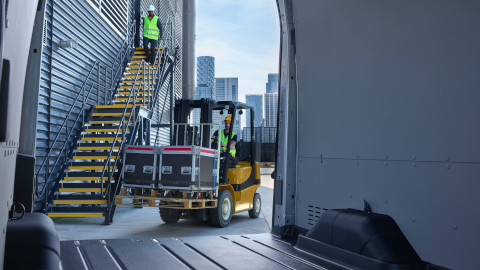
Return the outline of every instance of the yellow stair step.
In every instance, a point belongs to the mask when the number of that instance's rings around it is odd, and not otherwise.
[[[91,128],[87,128],[86,127],[85,132],[117,132],[117,128],[109,129],[101,129]],[[123,129],[119,129],[118,132],[123,132]],[[129,132],[129,129],[128,129],[125,131]]]
[[[69,166],[68,169],[69,171],[76,170],[103,170],[104,166]],[[108,167],[107,165],[106,170],[108,169],[112,170],[117,170],[117,167],[109,166]]]
[[[120,86],[120,89],[130,89],[130,91],[133,87],[132,86],[124,85],[125,86]],[[137,86],[136,84],[135,89],[142,88],[142,89],[144,88],[142,84],[142,86],[138,85]]]
[[[99,181],[101,180],[100,178],[102,177],[65,177],[64,176],[63,181]],[[104,182],[105,181],[108,181],[108,177],[103,177]]]
[[[58,204],[56,205],[63,204],[107,204],[107,200],[55,200],[54,199],[53,204]]]
[[[132,64],[140,64],[142,60],[133,60],[129,62]],[[135,67],[131,65],[130,64],[129,68],[137,68],[141,66],[139,65],[138,65]],[[158,64],[159,61],[158,60],[154,63]],[[145,67],[149,66],[148,65],[152,66],[148,63],[147,64]],[[155,68],[158,65],[154,65]]]
[[[87,123],[91,124],[113,124],[120,123],[120,120],[92,120]],[[124,120],[125,123],[129,122],[127,121],[129,120]]]
[[[110,150],[111,148],[111,146],[77,146],[77,150],[87,151],[98,150]],[[120,147],[116,146],[112,149],[115,150],[119,150],[119,148]]]
[[[76,193],[81,192],[101,192],[101,188],[59,188],[59,192],[72,192]],[[106,189],[107,188],[103,188],[103,193]]]
[[[103,213],[48,213],[47,215],[50,217],[103,217]]]
[[[113,141],[114,139],[114,137],[90,137],[86,136],[81,138],[82,141]],[[123,138],[120,136],[118,136],[116,140],[117,141],[119,141]]]
[[[119,95],[130,95],[131,93],[131,91],[120,91],[116,93]],[[140,95],[150,94],[153,92],[150,92],[146,91],[146,92],[141,91],[143,92],[138,92],[135,94]]]
[[[136,74],[132,75],[125,75],[121,78],[136,78],[137,76]],[[147,76],[149,75],[145,76],[147,80],[149,76],[150,77],[153,79],[153,75]],[[138,75],[138,79],[139,78],[143,78],[143,75]]]
[[[134,55],[133,54],[132,59],[146,59],[146,55]]]
[[[128,100],[133,101],[133,98],[121,97],[115,98],[116,101],[126,101]],[[144,99],[143,97],[139,97],[135,99],[138,101],[143,101]],[[151,99],[147,97],[146,99],[145,97],[145,100],[149,100]]]
[[[139,65],[130,65],[129,68],[136,69],[134,68],[138,68],[141,66]],[[139,61],[133,61],[130,63],[134,63],[137,64],[141,62]],[[149,65],[152,67],[157,68],[158,65],[153,65],[154,66]],[[158,64],[158,60],[157,63]]]
[[[73,160],[105,160],[109,157],[107,156],[75,156],[74,155]],[[115,159],[118,157],[114,156],[111,156],[110,159]]]
[[[99,109],[122,109],[126,107],[126,105],[124,104],[114,104],[110,105],[98,105],[94,108]],[[132,108],[132,104],[129,104],[127,108]]]
[[[93,113],[92,116],[104,117],[109,116],[121,116],[124,114],[122,113]],[[130,116],[130,113],[125,113],[125,116]]]

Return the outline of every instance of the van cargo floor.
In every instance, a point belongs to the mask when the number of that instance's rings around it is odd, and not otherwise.
[[[61,262],[64,270],[75,269],[165,269],[295,269],[335,269],[339,266],[327,263],[320,258],[312,256],[295,249],[293,245],[283,241],[270,234],[257,234],[253,235],[204,236],[200,237],[165,238],[139,240],[127,239],[101,240],[61,241]]]

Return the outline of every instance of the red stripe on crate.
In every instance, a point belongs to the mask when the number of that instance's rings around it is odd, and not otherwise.
[[[210,150],[204,150],[203,149],[199,150],[203,153],[214,154],[215,154],[215,152]]]
[[[151,151],[155,150],[153,148],[149,148],[133,147],[128,147],[127,150],[140,150]]]
[[[164,148],[164,151],[192,151],[192,149],[190,148]]]

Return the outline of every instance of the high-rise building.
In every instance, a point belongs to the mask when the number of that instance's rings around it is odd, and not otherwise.
[[[198,57],[197,58],[197,86],[206,85],[207,87],[211,87],[213,89],[214,85],[215,73],[215,58],[210,56],[200,56]]]
[[[276,127],[277,125],[278,102],[278,93],[265,93],[264,95],[265,107],[265,127]]]
[[[214,57],[208,56],[201,56],[197,58],[197,86],[195,89],[195,99],[200,99],[204,98],[215,99],[214,83],[215,71],[215,61]],[[194,109],[194,122],[199,124],[200,120],[200,109]]]
[[[215,96],[217,101],[238,101],[238,78],[215,78]],[[234,125],[234,131],[241,137],[241,117],[238,115],[236,115],[236,119]],[[214,123],[223,123],[223,118],[224,120],[225,115],[220,115],[218,112],[214,114]]]
[[[268,81],[266,84],[266,93],[274,93],[278,92],[279,79],[279,75],[275,73],[269,73],[268,76]]]
[[[255,112],[254,117],[254,127],[259,127],[262,125],[263,117],[263,96],[261,95],[246,95],[246,104],[253,107]],[[250,127],[250,112],[251,111],[247,110],[246,115],[246,125],[244,125]]]

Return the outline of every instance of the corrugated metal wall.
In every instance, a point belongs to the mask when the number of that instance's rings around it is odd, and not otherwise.
[[[41,68],[36,140],[36,172],[38,171],[55,137],[95,61],[99,61],[102,66],[100,73],[100,83],[112,84],[110,70],[105,81],[105,66],[111,67],[127,33],[119,33],[117,26],[113,29],[112,25],[118,25],[118,21],[113,24],[105,20],[105,16],[100,15],[95,7],[96,1],[83,1],[47,0],[47,4],[45,16],[44,41]],[[168,18],[172,18],[175,31],[174,39],[181,47],[182,35],[182,2],[178,0],[162,0],[150,1],[141,1],[142,11],[146,11],[148,4],[154,4],[157,8],[157,13],[164,23],[168,22]],[[167,124],[169,120],[169,104],[163,104],[165,97],[169,92],[168,84],[165,84],[162,89],[154,117],[154,123],[162,122]],[[62,128],[61,135],[55,145],[48,161],[40,173],[38,180],[40,184],[45,181],[45,172],[49,171],[66,138],[66,129]],[[106,99],[102,88],[97,92],[96,86],[87,102],[91,105],[96,105],[97,99],[102,105]],[[175,72],[175,90],[176,96],[181,96],[181,61],[178,61]],[[157,143],[168,144],[169,129],[165,129],[160,132]],[[79,44],[74,48],[63,48],[59,46],[62,40],[74,40]],[[79,103],[69,118],[68,129],[72,128],[73,120],[77,117],[81,104]],[[87,86],[98,79],[96,70],[88,81]],[[132,6],[130,0],[122,0],[121,6],[127,5],[129,10]],[[118,18],[123,14],[124,9],[118,9],[119,14],[112,14]],[[152,130],[153,141],[157,134],[156,130]],[[59,164],[64,163],[61,159]]]

